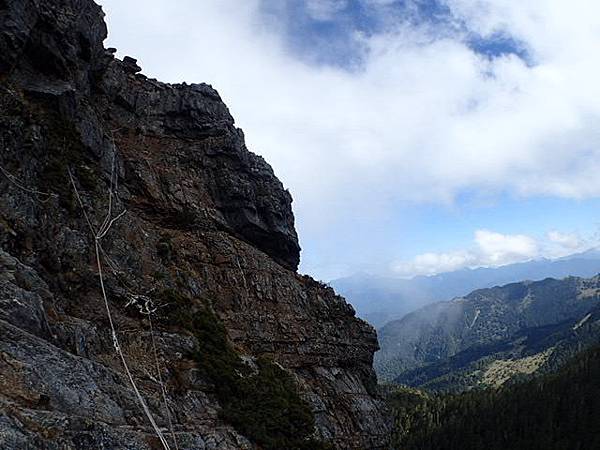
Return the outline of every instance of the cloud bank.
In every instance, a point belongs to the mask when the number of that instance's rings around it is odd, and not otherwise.
[[[473,239],[473,245],[467,249],[462,249],[450,252],[436,253],[430,252],[417,255],[410,261],[402,261],[392,264],[392,273],[402,277],[411,277],[415,275],[433,275],[465,268],[488,267],[494,267],[541,258],[555,259],[594,248],[600,244],[596,236],[583,237],[575,233],[563,233],[556,231],[551,231],[541,238],[520,234],[504,234],[488,230],[476,230]]]
[[[249,149],[266,157],[295,198],[295,210],[307,258],[313,263],[319,259],[312,246],[343,227],[351,227],[358,217],[383,217],[412,204],[452,205],[464,190],[525,196],[552,196],[581,199],[600,195],[600,82],[600,3],[592,0],[552,0],[524,2],[515,0],[449,0],[433,3],[424,13],[417,0],[401,14],[393,14],[396,2],[388,0],[328,0],[307,2],[243,0],[168,1],[164,0],[103,0],[117,48],[122,41],[138,56],[146,74],[170,81],[207,81],[218,89],[246,134]],[[290,46],[287,14],[300,3],[304,15],[319,23],[319,30],[329,30],[349,7],[367,11],[371,28],[351,30],[343,41],[330,41],[335,55],[341,46],[355,52],[359,63],[350,66],[320,63],[319,54],[332,54],[325,40],[303,46],[301,33]],[[474,49],[469,37],[475,34],[483,39],[503,36],[521,44],[526,58],[509,51],[492,57]],[[513,252],[534,252],[523,237],[501,238],[483,234],[481,247],[491,260],[508,258],[500,247],[506,245]],[[456,255],[446,256],[447,266],[457,265]],[[427,12],[434,20],[415,20]],[[441,8],[445,11],[444,21],[435,18]]]

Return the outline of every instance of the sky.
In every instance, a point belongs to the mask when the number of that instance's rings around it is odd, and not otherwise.
[[[217,89],[245,134],[248,149],[265,157],[294,198],[294,210],[302,250],[300,270],[325,281],[360,272],[408,277],[469,267],[494,266],[543,257],[555,258],[598,246],[600,215],[600,2],[588,0],[276,0],[101,0],[109,27],[108,45],[138,59],[145,75],[169,82],[206,82]]]

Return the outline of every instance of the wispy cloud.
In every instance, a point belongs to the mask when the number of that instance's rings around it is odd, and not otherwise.
[[[547,237],[550,243],[556,244],[560,248],[569,251],[575,251],[580,250],[584,247],[588,246],[589,242],[583,239],[579,234],[575,233],[564,233],[554,230],[547,233]]]
[[[335,20],[337,14],[338,14],[348,7],[348,0],[306,0],[306,9],[311,18],[320,21],[330,21]]]
[[[392,272],[402,277],[411,277],[417,275],[432,275],[456,270],[464,268],[487,267],[494,267],[541,258],[556,258],[587,250],[599,244],[596,236],[583,237],[576,233],[564,233],[554,230],[539,238],[521,234],[504,234],[488,230],[478,230],[474,233],[472,245],[468,248],[439,253],[431,252],[418,255],[409,261],[402,261],[392,264]]]

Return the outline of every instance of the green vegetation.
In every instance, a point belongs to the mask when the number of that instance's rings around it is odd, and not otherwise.
[[[68,168],[72,168],[83,189],[94,192],[98,187],[98,176],[92,168],[86,163],[80,139],[72,124],[63,120],[59,122],[53,122],[49,138],[49,159],[42,173],[42,179],[46,187],[53,192],[57,193],[62,206],[66,207],[71,211],[76,209],[76,204],[73,189],[69,181]]]
[[[421,309],[383,327],[380,333],[382,351],[376,359],[378,374],[384,380],[433,391],[458,392],[492,382],[490,375],[500,366],[494,361],[514,361],[513,369],[539,364],[534,370],[548,373],[557,369],[564,361],[583,349],[599,342],[600,306],[597,292],[600,288],[600,277],[586,279],[570,277],[562,280],[546,279],[541,281],[514,283],[504,286],[474,291],[459,302],[441,302]],[[580,327],[575,327],[587,314],[591,314]],[[517,369],[513,376],[521,378]]]
[[[409,388],[397,388],[389,395],[390,403],[396,412],[394,441],[397,447],[406,450],[480,450],[521,450],[583,450],[600,448],[600,346],[576,356],[558,373],[497,389],[477,390],[455,395],[429,394]]]
[[[163,263],[163,264],[167,264],[172,261],[173,257],[173,247],[171,239],[169,235],[163,234],[158,241],[156,245],[156,250],[158,255]]]
[[[72,187],[69,181],[68,168],[72,169],[82,188],[88,191],[97,191],[100,178],[95,167],[96,163],[87,157],[80,135],[73,122],[66,118],[60,111],[54,100],[34,96],[30,96],[27,101],[29,112],[34,118],[34,122],[42,125],[42,132],[48,157],[40,175],[40,179],[43,188],[49,192],[58,194],[60,204],[72,213],[77,209],[76,201]]]
[[[287,372],[275,363],[265,358],[259,358],[254,365],[244,362],[229,342],[225,328],[208,304],[193,301],[172,290],[165,290],[161,296],[161,301],[168,306],[166,319],[172,324],[186,329],[193,333],[198,340],[198,345],[192,355],[204,377],[214,385],[215,394],[222,408],[220,412],[222,419],[229,423],[241,433],[257,443],[261,449],[270,450],[326,450],[328,446],[311,438],[314,430],[314,418],[308,404],[299,396],[295,382]]]
[[[29,93],[25,93],[8,88],[0,91],[0,128],[7,131],[7,136],[10,136],[9,130],[16,128],[25,128],[24,135],[27,139],[19,144],[22,151],[15,162],[21,164],[33,155],[28,153],[32,150],[36,152],[43,151],[44,158],[39,159],[40,165],[35,167],[39,172],[38,185],[28,180],[27,185],[44,192],[57,195],[60,205],[72,214],[78,210],[77,202],[68,175],[68,168],[71,168],[82,189],[94,192],[98,190],[101,177],[96,162],[86,151],[79,132],[71,119],[61,110],[57,99]],[[30,124],[39,125],[35,129]],[[10,171],[11,167],[5,167]]]

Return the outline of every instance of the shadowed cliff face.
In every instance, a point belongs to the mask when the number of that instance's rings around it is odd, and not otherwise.
[[[0,0],[0,303],[0,447],[11,449],[32,448],[162,448],[139,406],[115,350],[100,289],[93,236],[84,214],[97,232],[110,209],[116,220],[103,238],[101,256],[108,299],[123,350],[137,384],[160,428],[168,429],[169,416],[180,448],[225,449],[254,448],[258,439],[223,411],[227,400],[213,364],[201,358],[208,354],[196,325],[201,311],[210,311],[209,319],[222,325],[236,355],[253,370],[267,363],[284,369],[268,371],[291,381],[313,421],[312,438],[333,444],[337,448],[386,448],[388,429],[382,404],[373,396],[375,381],[371,360],[378,344],[373,329],[355,317],[352,308],[329,288],[295,272],[300,257],[290,198],[268,164],[245,148],[244,139],[215,90],[206,85],[167,85],[142,76],[133,59],[118,60],[101,45],[107,33],[100,7],[90,0]],[[155,312],[149,316],[140,312],[146,304]],[[165,388],[167,408],[161,396],[160,379]],[[109,203],[110,185],[116,193]],[[282,428],[276,423],[266,433]]]

